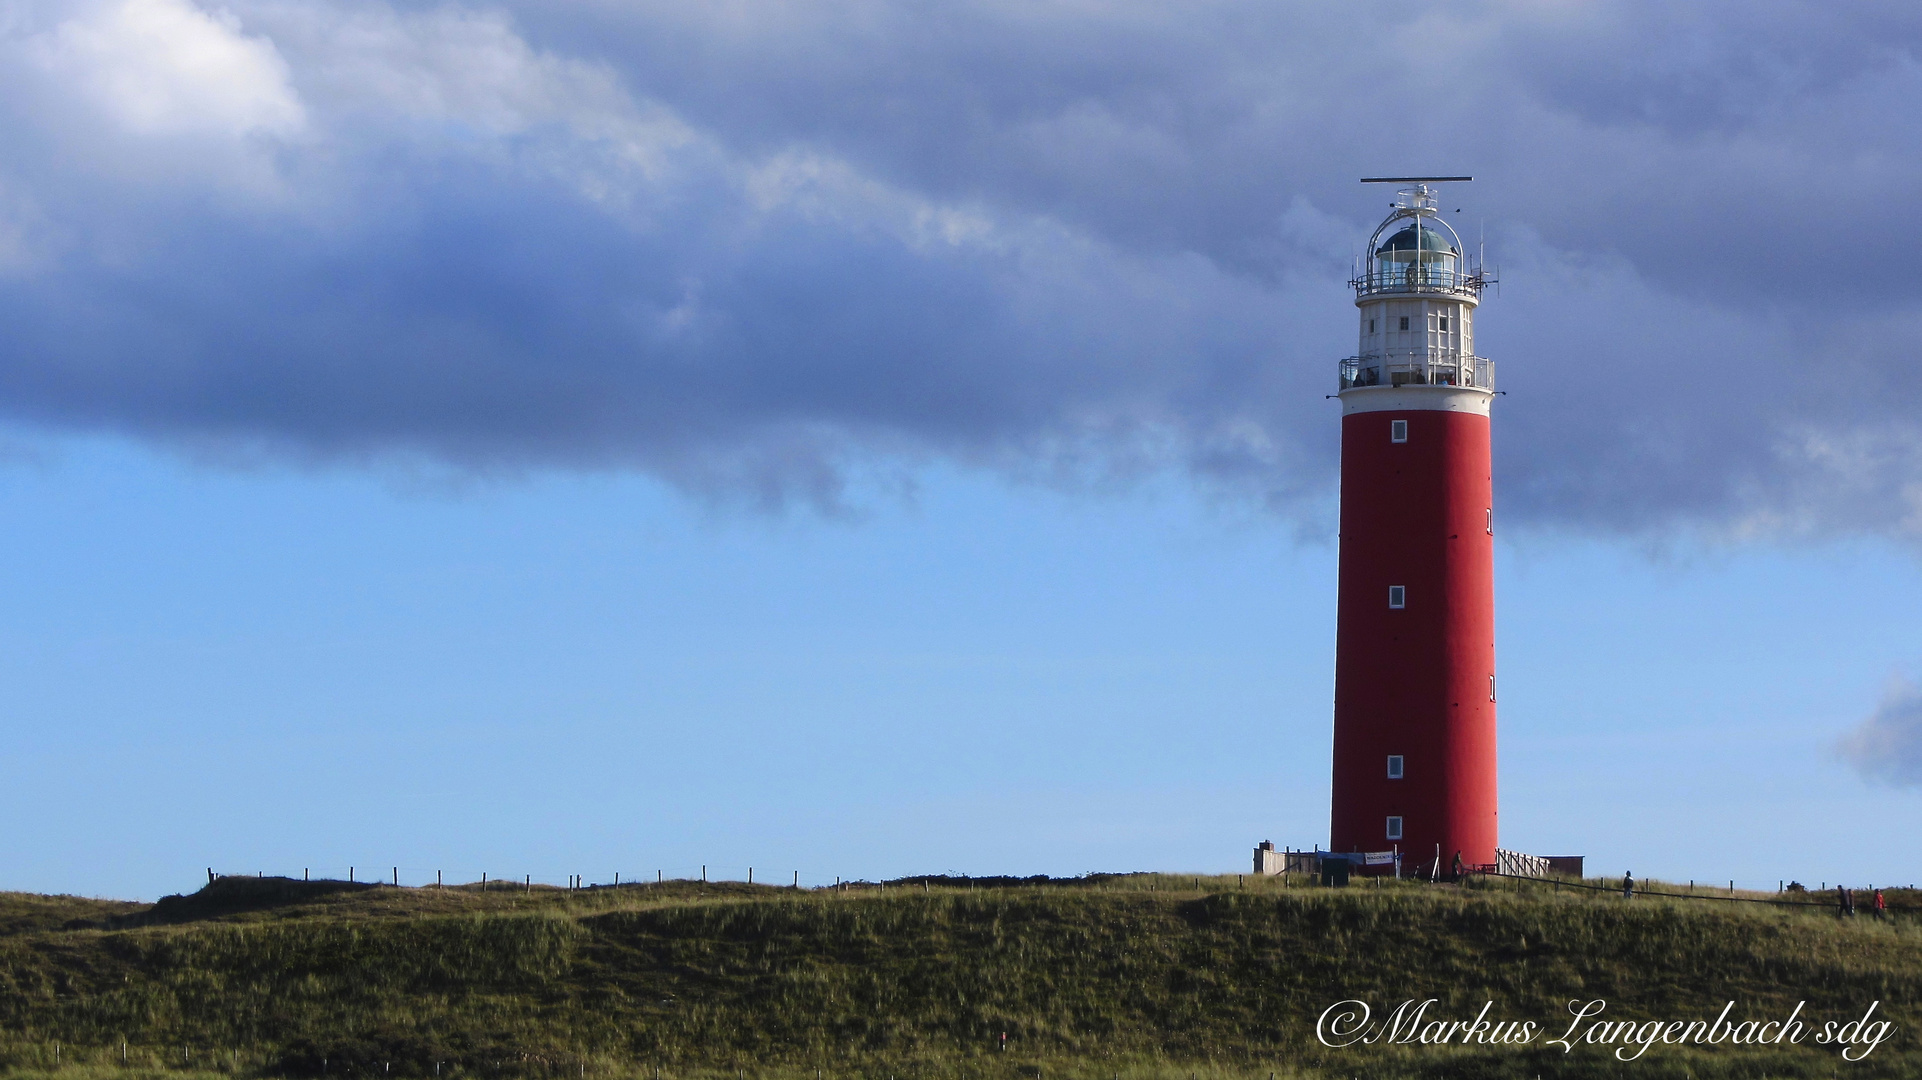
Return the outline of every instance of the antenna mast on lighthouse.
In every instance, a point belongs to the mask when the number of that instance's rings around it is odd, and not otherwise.
[[[1359,349],[1340,363],[1338,397],[1342,404],[1341,497],[1331,850],[1337,852],[1400,851],[1408,864],[1447,877],[1456,867],[1494,864],[1497,839],[1496,726],[1490,431],[1495,365],[1474,353],[1473,318],[1487,280],[1438,209],[1436,184],[1471,180],[1457,177],[1368,177],[1362,182],[1402,184],[1389,216],[1375,230],[1353,286],[1359,315]]]

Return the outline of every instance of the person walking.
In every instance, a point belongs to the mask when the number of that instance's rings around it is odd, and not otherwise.
[[[1632,872],[1625,872],[1623,887],[1623,895],[1625,899],[1632,899],[1634,885],[1632,876]]]
[[[1885,900],[1882,890],[1878,888],[1873,891],[1872,906],[1872,913],[1877,920],[1885,919]]]
[[[1461,857],[1461,852],[1457,851],[1454,855],[1451,872],[1451,880],[1459,881],[1461,878],[1463,865]]]
[[[1848,889],[1838,885],[1838,917],[1852,917],[1854,913],[1851,893]]]

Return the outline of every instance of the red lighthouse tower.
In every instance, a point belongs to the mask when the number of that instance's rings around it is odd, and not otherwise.
[[[1362,272],[1353,282],[1361,322],[1359,354],[1341,362],[1339,396],[1342,406],[1341,491],[1331,850],[1343,852],[1399,849],[1409,870],[1438,859],[1441,874],[1449,873],[1457,853],[1464,865],[1495,863],[1497,838],[1496,724],[1490,430],[1494,364],[1474,354],[1473,318],[1485,280],[1479,266],[1468,265],[1459,238],[1437,212],[1433,180],[1454,178],[1411,178],[1371,240]]]

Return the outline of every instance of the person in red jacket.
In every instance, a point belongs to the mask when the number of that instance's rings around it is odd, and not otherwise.
[[[1882,919],[1885,917],[1885,901],[1883,893],[1881,889],[1878,888],[1873,891],[1872,911],[1875,918]]]

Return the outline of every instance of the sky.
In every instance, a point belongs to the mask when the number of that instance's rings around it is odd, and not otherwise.
[[[1903,271],[1922,154],[1922,14],[1911,5],[1207,2],[461,3],[0,0],[0,578],[1,888],[153,898],[221,872],[624,878],[709,873],[814,883],[928,872],[1236,871],[1255,841],[1326,842],[1334,590],[1335,362],[1355,348],[1350,269],[1387,202],[1361,175],[1469,174],[1444,207],[1498,275],[1476,324],[1504,388],[1495,417],[1504,846],[1683,880],[1908,882],[1921,855],[1922,649],[1912,617],[1922,536],[1921,307]]]

